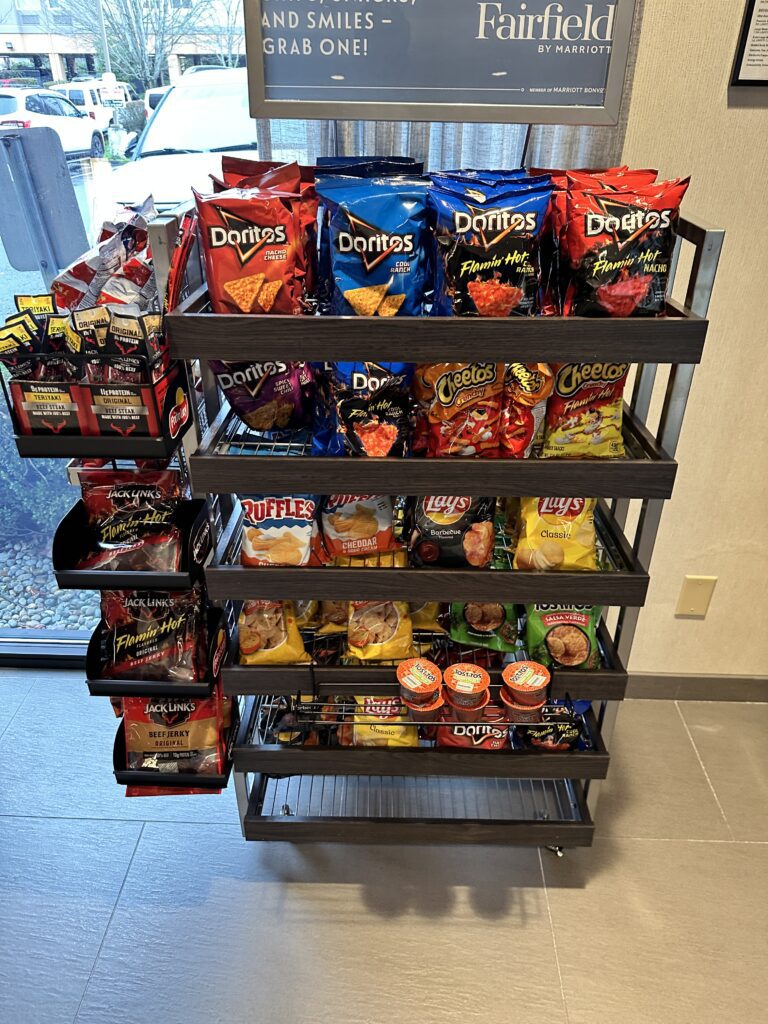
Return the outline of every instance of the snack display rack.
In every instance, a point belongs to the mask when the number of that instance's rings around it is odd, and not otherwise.
[[[215,554],[204,572],[209,598],[232,610],[230,603],[254,597],[272,598],[524,601],[584,601],[619,608],[614,627],[600,625],[603,670],[554,672],[552,695],[593,701],[585,717],[589,748],[564,752],[512,748],[496,752],[438,749],[325,748],[268,743],[269,723],[279,695],[396,694],[394,667],[311,665],[248,668],[237,664],[237,639],[233,631],[222,672],[224,691],[244,699],[233,751],[233,772],[243,835],[248,839],[294,841],[515,843],[561,847],[591,844],[599,782],[607,773],[615,713],[626,687],[626,666],[649,581],[647,572],[664,501],[671,495],[677,466],[674,459],[695,365],[701,360],[707,328],[706,316],[722,243],[722,232],[682,219],[670,277],[682,277],[683,244],[694,252],[685,273],[686,297],[682,305],[670,301],[667,318],[651,319],[388,319],[212,315],[203,283],[166,317],[172,357],[199,363],[209,427],[188,462],[193,492],[199,499],[218,494]],[[639,364],[625,422],[626,459],[540,460],[312,458],[303,444],[263,445],[223,408],[205,360],[270,360],[402,359],[428,363],[470,357],[475,360],[624,361]],[[513,571],[510,561],[495,570],[370,568],[241,568],[238,563],[239,512],[228,496],[236,492],[325,494],[348,490],[364,493],[577,496],[600,496],[598,528],[604,572],[594,573]],[[661,365],[670,370],[658,425],[650,427],[651,400]],[[640,499],[629,540],[625,534],[632,499]],[[165,218],[161,229],[172,236],[174,218]]]

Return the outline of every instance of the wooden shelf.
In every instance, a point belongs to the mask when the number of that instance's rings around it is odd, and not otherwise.
[[[667,318],[586,318],[572,317],[502,318],[440,317],[406,318],[234,315],[208,313],[208,293],[203,286],[166,317],[173,359],[362,361],[405,360],[413,362],[464,361],[470,352],[474,360],[540,360],[548,362],[588,361],[675,363],[700,363],[709,322],[670,300]]]

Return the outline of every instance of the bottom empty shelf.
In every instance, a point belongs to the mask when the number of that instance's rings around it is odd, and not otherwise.
[[[245,839],[298,842],[417,843],[488,843],[514,845],[591,846],[594,829],[579,781],[560,780],[418,776],[294,776],[279,778],[256,774],[244,823]]]

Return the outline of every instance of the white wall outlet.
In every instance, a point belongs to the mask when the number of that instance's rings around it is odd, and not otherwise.
[[[706,618],[718,576],[706,576],[686,575],[684,578],[675,612],[676,617],[687,617]]]

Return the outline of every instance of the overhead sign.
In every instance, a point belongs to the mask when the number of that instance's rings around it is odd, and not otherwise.
[[[635,0],[408,0],[244,0],[251,112],[253,117],[322,118],[609,124],[617,123],[630,42]]]

